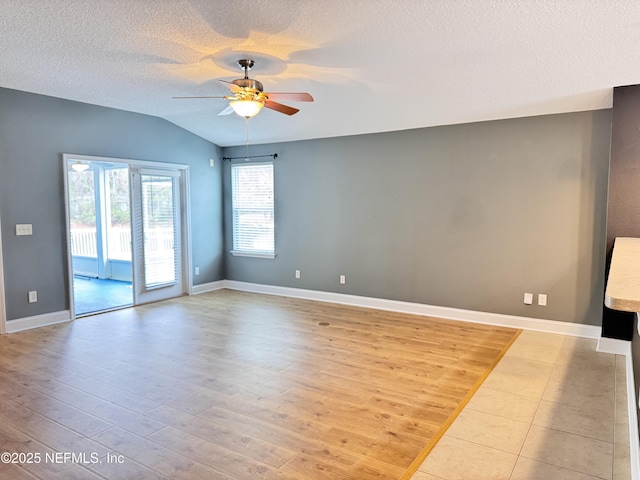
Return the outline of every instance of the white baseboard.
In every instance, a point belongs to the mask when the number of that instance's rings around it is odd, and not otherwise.
[[[12,320],[6,321],[6,329],[7,333],[13,333],[34,328],[71,321],[70,310],[65,310],[63,311],[55,312]]]
[[[398,312],[499,326],[590,338],[599,339],[598,351],[623,354],[615,344],[618,340],[600,338],[601,327],[510,315],[483,312],[400,301],[320,291],[251,283],[228,280],[222,280],[193,286],[192,295],[200,294],[226,288],[234,290],[304,299]],[[70,320],[70,311],[60,311],[51,313],[7,321],[7,333],[11,333]]]
[[[224,279],[219,281],[211,282],[203,284],[197,285],[192,286],[192,294],[195,295],[218,290],[225,288],[225,283]]]
[[[630,355],[630,341],[623,340],[604,337],[600,337],[597,344],[596,351],[603,353],[615,354],[620,355]]]
[[[601,336],[601,327],[588,325],[517,316],[491,313],[391,300],[320,291],[225,280],[224,288],[235,290],[327,302],[405,313],[500,326],[597,339]]]

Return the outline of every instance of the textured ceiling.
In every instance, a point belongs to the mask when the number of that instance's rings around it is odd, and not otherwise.
[[[302,111],[290,117],[266,109],[249,122],[249,142],[258,143],[348,135],[534,115],[605,108],[611,107],[612,87],[640,83],[640,3],[636,0],[315,0],[227,0],[1,0],[0,5],[0,86],[159,116],[222,146],[245,144],[245,120],[237,116],[215,116],[227,105],[225,100],[172,100],[173,95],[226,95],[229,90],[216,79],[231,80],[242,76],[234,61],[249,56],[257,63],[249,75],[263,82],[266,91],[308,91],[316,98],[314,103],[288,103]]]

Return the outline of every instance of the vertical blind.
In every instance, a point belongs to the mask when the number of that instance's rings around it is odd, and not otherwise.
[[[154,288],[167,285],[175,284],[177,280],[178,259],[175,251],[176,239],[176,213],[174,193],[174,183],[175,179],[171,176],[141,174],[142,227],[144,258],[144,276],[146,288]]]
[[[274,227],[274,204],[273,165],[272,161],[263,163],[240,164],[232,164],[231,168],[232,180],[232,211],[233,233],[233,253],[264,254],[275,254]]]

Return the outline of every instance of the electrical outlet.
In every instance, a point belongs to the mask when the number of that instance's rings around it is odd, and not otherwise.
[[[199,267],[195,267],[195,275],[199,275],[200,274],[200,270]]]
[[[339,280],[341,285],[342,284],[346,284],[346,276],[344,275],[340,275]]]
[[[531,305],[533,304],[533,294],[531,293],[524,293],[524,304]]]
[[[31,303],[36,303],[37,301],[37,291],[29,291],[28,294],[28,302]]]
[[[539,294],[538,297],[538,305],[541,306],[547,306],[547,295],[545,294]]]
[[[295,270],[295,277],[296,279],[300,279],[301,278],[301,274],[300,270]]]
[[[210,166],[210,167],[214,167],[215,165],[215,158],[214,160],[213,158],[209,160]]]

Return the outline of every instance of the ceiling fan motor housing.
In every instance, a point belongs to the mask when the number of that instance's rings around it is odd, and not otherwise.
[[[263,84],[256,80],[248,78],[241,79],[236,79],[230,82],[241,88],[251,89],[255,90],[259,92],[263,92]]]

